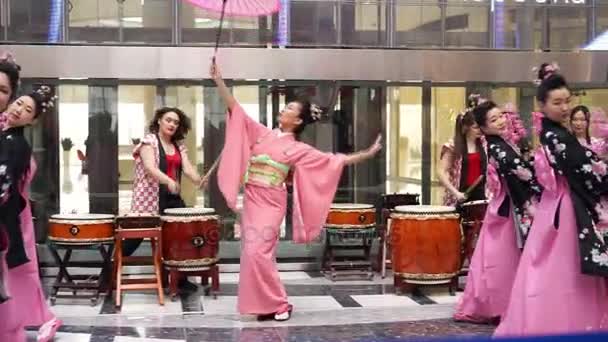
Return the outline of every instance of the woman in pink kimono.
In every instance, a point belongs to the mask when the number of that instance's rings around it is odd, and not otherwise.
[[[565,126],[569,118],[571,93],[564,78],[558,74],[545,78],[537,90],[537,97],[542,113],[540,140],[541,146],[535,154],[535,167],[537,176],[544,189],[517,271],[508,307],[494,336],[543,335],[588,332],[608,329],[608,292],[606,278],[608,274],[608,255],[606,242],[597,229],[598,225],[606,216],[600,208],[601,200],[608,195],[607,165],[592,151],[581,145],[577,139]]]
[[[570,127],[573,133],[577,138],[580,144],[594,151],[600,158],[605,159],[608,155],[608,138],[606,135],[606,130],[600,129],[595,129],[596,136],[592,137],[590,133],[592,118],[592,114],[588,108],[584,105],[580,105],[571,110],[570,121]],[[605,116],[600,112],[595,112],[593,115],[596,121],[602,119],[605,121]],[[599,122],[595,125],[604,126],[606,122]]]
[[[51,312],[45,299],[39,278],[34,229],[28,191],[30,183],[36,170],[36,166],[32,157],[32,149],[23,134],[24,127],[33,123],[35,119],[52,107],[54,100],[49,87],[43,86],[37,91],[19,98],[10,105],[4,114],[4,121],[1,125],[0,144],[0,202],[0,225],[7,232],[9,247],[6,258],[8,294],[10,298],[0,306],[0,341],[25,342],[25,326],[41,326],[38,335],[38,341],[48,341],[52,339],[61,323]]]
[[[316,121],[321,114],[315,107],[304,101],[289,102],[279,115],[279,129],[271,130],[249,118],[224,84],[217,66],[213,62],[210,72],[228,109],[225,143],[218,171],[218,183],[229,207],[235,211],[238,193],[243,181],[244,199],[241,226],[241,240],[240,277],[238,293],[238,308],[240,313],[258,315],[258,319],[272,319],[283,321],[290,318],[292,309],[277,270],[275,256],[280,226],[286,212],[287,200],[285,185],[289,174],[293,174],[293,240],[298,243],[307,243],[318,237],[332,203],[344,165],[356,163],[371,158],[381,149],[380,136],[368,150],[348,155],[324,153],[296,140],[297,135],[302,131],[305,125]]]
[[[489,170],[495,170],[496,179],[488,179],[489,184],[495,183],[493,196],[488,206],[479,238],[471,261],[464,293],[457,306],[454,319],[458,321],[468,321],[480,323],[488,323],[496,321],[504,312],[507,306],[520,255],[520,251],[533,219],[534,207],[538,200],[542,190],[535,177],[533,167],[523,156],[520,150],[513,142],[520,139],[512,137],[512,123],[508,123],[506,115],[492,102],[488,101],[477,106],[472,110],[476,121],[485,137],[488,146]]]

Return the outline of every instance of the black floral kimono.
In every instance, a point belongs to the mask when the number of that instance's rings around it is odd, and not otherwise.
[[[574,135],[573,135],[562,125],[544,117],[542,121],[541,143],[546,152],[549,164],[557,174],[564,177],[567,181],[571,195],[577,227],[581,269],[584,274],[597,275],[608,277],[608,247],[604,238],[597,227],[607,208],[603,204],[608,196],[608,165],[593,152],[580,144]],[[559,230],[559,209],[555,218],[555,227]]]
[[[504,200],[499,209],[498,214],[504,217],[509,217],[510,211],[514,213],[513,217],[515,221],[516,232],[521,248],[525,241],[532,223],[534,214],[534,208],[542,193],[542,188],[536,178],[532,163],[524,158],[518,150],[507,142],[501,137],[489,134],[486,138],[488,149],[488,154],[490,161],[495,168],[502,183],[506,185],[506,191],[507,195]]]

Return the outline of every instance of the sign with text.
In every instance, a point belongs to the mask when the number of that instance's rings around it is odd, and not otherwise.
[[[587,0],[464,0],[464,2],[488,3],[495,2],[493,3],[516,4],[552,4],[575,5],[585,5],[587,2]]]

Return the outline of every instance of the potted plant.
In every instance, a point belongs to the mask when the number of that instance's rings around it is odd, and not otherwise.
[[[69,165],[70,153],[71,150],[74,145],[71,139],[69,138],[63,138],[62,140],[61,138],[61,143],[63,151],[63,163],[64,167]]]

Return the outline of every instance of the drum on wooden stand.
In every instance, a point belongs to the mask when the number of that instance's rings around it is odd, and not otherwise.
[[[375,235],[376,217],[376,210],[374,206],[369,204],[341,203],[334,203],[331,207],[325,224],[326,232],[326,241],[323,259],[323,270],[330,275],[331,279],[334,280],[339,276],[362,276],[369,279],[373,278],[372,264],[370,254],[372,242]],[[363,255],[344,257],[336,257],[335,252],[341,250],[358,250]]]
[[[390,236],[395,284],[396,290],[412,291],[420,285],[450,284],[450,293],[454,294],[457,284],[457,278],[461,264],[461,233],[459,215],[453,207],[419,205],[417,206],[397,206],[391,216]]]
[[[49,222],[49,227],[48,240],[56,244],[69,245],[87,245],[99,243],[111,243],[114,239],[114,216],[103,214],[57,214],[50,217]]]
[[[341,203],[335,203],[331,205],[325,227],[327,228],[340,229],[355,229],[370,228],[376,226],[376,211],[373,205],[369,204]]]
[[[90,299],[92,305],[96,305],[99,301],[100,293],[110,288],[111,257],[113,252],[115,220],[113,215],[89,213],[85,214],[60,214],[52,215],[49,221],[48,243],[51,254],[59,267],[59,271],[55,279],[50,296],[50,301],[53,306],[58,298],[62,297]],[[79,262],[77,266],[71,261],[72,251],[77,250],[96,250],[101,254],[102,262]],[[68,268],[75,266],[99,269],[99,273],[94,276],[81,274],[77,275],[70,275]],[[79,295],[78,290],[93,291],[93,295]],[[72,295],[58,294],[61,289],[67,289]],[[59,253],[59,250],[66,250],[62,257]]]
[[[213,291],[214,297],[219,289],[219,270],[217,265],[220,239],[220,219],[213,208],[173,208],[165,210],[162,217],[162,234],[163,264],[170,273],[170,289],[171,297],[175,300],[177,293],[177,282],[188,273],[202,277],[203,286],[207,286],[210,277],[212,284],[211,289],[207,288],[206,292]]]
[[[476,201],[466,202],[460,205],[461,222],[463,229],[464,240],[462,250],[462,273],[466,274],[479,236],[488,205],[488,200],[480,200]]]

